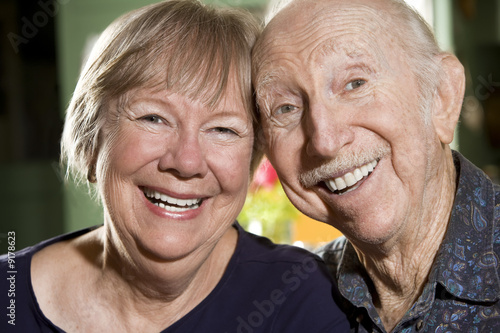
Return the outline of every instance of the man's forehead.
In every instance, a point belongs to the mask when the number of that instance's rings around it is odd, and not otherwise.
[[[325,42],[325,45],[310,57],[311,61],[299,61],[291,62],[276,60],[272,58],[268,59],[262,65],[259,70],[255,79],[255,84],[257,91],[257,97],[264,97],[270,93],[279,94],[282,90],[287,91],[292,88],[295,81],[299,86],[307,83],[303,80],[311,80],[315,81],[320,80],[319,73],[323,73],[325,77],[333,77],[343,72],[356,68],[365,72],[379,72],[390,67],[388,62],[386,56],[381,49],[355,48],[352,44],[344,43],[340,45],[333,40]],[[300,80],[295,76],[300,74]]]
[[[304,0],[295,0],[275,15],[263,31],[272,30],[273,34],[288,33],[296,33],[296,30],[302,30],[308,27],[316,27],[323,26],[328,27],[349,24],[361,24],[360,27],[365,27],[369,30],[371,25],[384,23],[389,21],[386,10],[388,6],[382,6],[369,2],[361,2],[355,3],[336,0],[322,0],[318,1]]]
[[[305,53],[327,53],[337,51],[340,46],[347,53],[354,54],[361,51],[356,49],[360,47],[361,42],[367,49],[371,45],[375,47],[380,44],[384,44],[383,39],[388,39],[389,44],[391,38],[389,32],[388,19],[374,7],[363,4],[353,4],[345,3],[334,0],[314,2],[312,7],[305,6],[312,1],[302,0],[296,0],[277,15],[265,29],[260,41],[254,50],[255,60],[260,63],[270,56],[284,52]]]
[[[286,34],[277,30],[276,34],[272,33],[256,47],[254,59],[259,70],[270,67],[272,68],[281,59],[286,62],[292,62],[301,61],[307,63],[321,62],[325,57],[340,56],[350,59],[371,58],[371,60],[381,60],[385,58],[383,51],[390,47],[392,37],[386,37],[384,42],[383,27],[377,24],[365,24],[361,21],[357,22],[350,21],[349,25],[341,25],[330,24],[326,22],[317,26],[312,26],[308,29],[296,34]],[[280,66],[286,65],[281,62]]]
[[[285,11],[296,10],[303,12],[305,8],[309,12],[322,11],[330,9],[336,10],[341,9],[351,8],[355,10],[360,7],[371,7],[378,11],[387,9],[392,5],[394,0],[271,0],[270,11],[267,16],[268,22]]]
[[[296,0],[290,4],[277,14],[265,28],[261,37],[261,42],[257,48],[257,53],[274,48],[286,48],[289,44],[297,48],[310,49],[317,46],[307,44],[313,42],[322,43],[321,39],[327,39],[337,35],[350,34],[360,36],[367,34],[376,35],[378,39],[384,38],[383,30],[389,29],[387,16],[372,4],[357,3],[353,4],[335,0],[324,1]]]

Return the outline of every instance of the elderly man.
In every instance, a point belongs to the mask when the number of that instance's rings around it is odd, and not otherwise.
[[[297,208],[312,218],[328,223],[342,231],[346,238],[329,243],[322,255],[330,266],[345,300],[345,306],[354,332],[500,332],[500,294],[499,271],[500,235],[500,188],[462,156],[449,148],[460,113],[465,83],[463,67],[455,56],[440,51],[430,30],[420,17],[400,0],[295,0],[279,11],[267,25],[254,50],[254,80],[268,157],[276,169],[288,196]]]

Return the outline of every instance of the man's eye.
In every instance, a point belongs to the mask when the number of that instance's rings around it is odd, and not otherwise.
[[[141,117],[142,120],[153,123],[161,123],[163,122],[162,118],[156,115],[148,115]]]
[[[361,86],[366,83],[366,81],[361,79],[357,79],[357,80],[352,81],[347,84],[345,89],[349,91],[352,90],[359,88]]]
[[[284,105],[280,107],[276,110],[276,115],[288,113],[293,111],[297,109],[297,107],[290,105]]]

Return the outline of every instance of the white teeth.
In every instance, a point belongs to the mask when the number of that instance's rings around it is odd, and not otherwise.
[[[161,200],[161,202],[153,203],[156,205],[167,210],[175,212],[181,212],[189,210],[198,208],[201,201],[201,199],[181,199],[175,198],[151,189],[145,189],[144,193],[147,197],[152,199]]]
[[[166,195],[165,194],[161,194],[161,200],[165,202],[168,202],[174,204],[173,200]],[[155,196],[156,198],[156,193]],[[170,202],[169,200],[170,198]]]
[[[325,183],[331,192],[340,191],[353,186],[359,181],[370,174],[373,171],[377,164],[376,160],[373,161],[368,163],[360,167],[355,169],[353,172],[349,172],[342,176],[334,179],[326,180]]]
[[[348,172],[350,173],[345,174],[344,177],[345,182],[348,188],[349,187],[353,185],[356,184],[357,181],[352,173]]]
[[[354,176],[356,180],[356,182],[362,179],[363,177],[363,175],[360,169],[355,169],[354,172]]]
[[[338,190],[342,190],[346,188],[347,187],[346,183],[343,178],[340,177],[335,179],[335,183]]]
[[[366,165],[363,165],[360,169],[361,172],[363,177],[367,176],[369,172],[368,173],[368,169]]]
[[[161,208],[165,209],[172,212],[184,212],[192,209],[196,209],[200,206],[196,204],[196,205],[188,207],[178,207],[166,205],[160,202],[160,203],[155,204]]]
[[[327,186],[330,190],[331,191],[333,192],[337,190],[337,188],[334,180],[329,180],[325,181],[325,182]]]

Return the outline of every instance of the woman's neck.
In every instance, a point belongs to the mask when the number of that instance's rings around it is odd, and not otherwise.
[[[94,288],[98,289],[108,301],[110,306],[116,305],[120,309],[117,315],[125,320],[136,318],[137,323],[128,323],[129,327],[145,325],[146,322],[161,329],[169,326],[181,318],[207,297],[220,281],[235,250],[237,242],[238,234],[236,229],[230,228],[212,249],[205,249],[205,254],[194,253],[179,260],[163,262],[154,261],[149,258],[132,259],[132,257],[124,254],[119,243],[110,242],[108,237],[98,235],[104,238],[102,256],[95,262],[100,266],[98,278],[94,280]]]

